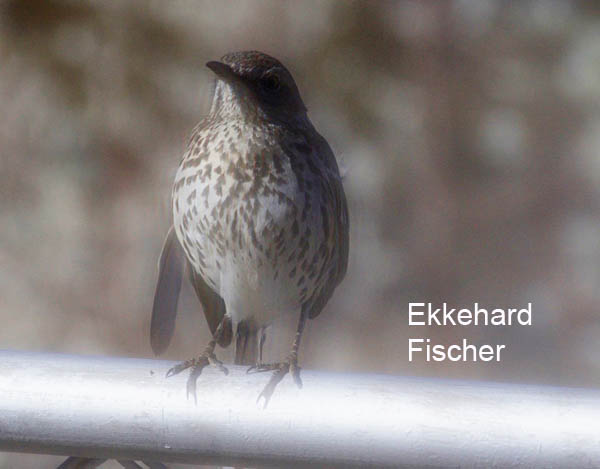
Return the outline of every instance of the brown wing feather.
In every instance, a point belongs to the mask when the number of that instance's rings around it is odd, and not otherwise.
[[[164,352],[167,348],[174,332],[177,306],[185,264],[185,254],[178,241],[172,226],[165,240],[159,262],[159,274],[154,299],[151,323],[150,339],[153,352],[158,355]]]
[[[334,239],[338,241],[335,246],[337,257],[337,265],[334,274],[329,279],[319,295],[314,299],[310,305],[309,316],[312,319],[319,315],[325,305],[332,295],[334,290],[341,282],[346,274],[348,262],[349,246],[349,219],[347,203],[336,159],[326,140],[318,134],[319,146],[318,150],[324,158],[332,174],[330,178],[331,196],[333,200],[332,224],[334,231]]]
[[[226,308],[224,301],[204,280],[194,269],[192,265],[188,265],[190,274],[190,280],[202,305],[205,316],[213,337],[219,324],[224,317],[226,322],[223,326],[221,336],[218,342],[221,347],[228,347],[232,340],[232,326],[229,316],[225,316]]]

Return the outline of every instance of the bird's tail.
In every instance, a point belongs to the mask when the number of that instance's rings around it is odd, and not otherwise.
[[[243,320],[237,325],[234,365],[247,365],[251,366],[257,364],[259,351],[259,341],[260,329],[256,327],[253,321]]]

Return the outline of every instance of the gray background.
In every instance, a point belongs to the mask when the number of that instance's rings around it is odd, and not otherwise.
[[[314,124],[328,140],[346,172],[345,185],[351,212],[351,254],[348,275],[320,317],[309,328],[300,355],[303,367],[336,371],[360,371],[598,387],[600,382],[600,10],[595,2],[543,1],[338,2],[326,1],[165,2],[0,1],[0,348],[125,356],[151,357],[148,334],[158,255],[169,224],[170,186],[191,129],[207,110],[213,77],[203,64],[233,50],[258,49],[280,58],[294,74]],[[533,327],[408,327],[408,301],[447,302],[455,306],[520,307],[533,302]],[[408,363],[408,337],[425,337],[446,345],[462,341],[507,345],[501,363]],[[181,360],[200,352],[209,333],[191,289],[185,285],[175,337],[166,357]],[[48,467],[60,458],[0,454],[0,467]],[[290,326],[283,324],[269,354],[281,357],[289,348]]]

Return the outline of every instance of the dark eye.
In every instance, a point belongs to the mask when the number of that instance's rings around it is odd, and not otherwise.
[[[267,75],[261,79],[261,85],[266,91],[273,92],[277,91],[280,89],[281,85],[279,77],[275,75]]]

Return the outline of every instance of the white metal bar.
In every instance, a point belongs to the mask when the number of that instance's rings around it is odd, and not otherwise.
[[[255,466],[312,467],[388,466],[399,467],[600,467],[600,391],[594,390],[368,375],[341,375],[303,370],[304,389],[298,390],[288,376],[280,384],[266,410],[255,400],[270,376],[263,374],[247,375],[242,367],[231,367],[227,377],[215,369],[206,369],[197,382],[197,403],[186,395],[187,372],[167,379],[164,374],[174,363],[165,361],[123,358],[91,357],[0,351],[0,450],[137,460]]]

